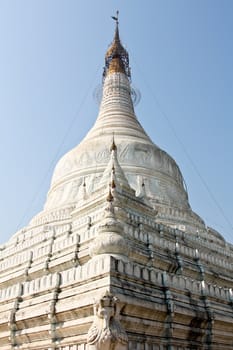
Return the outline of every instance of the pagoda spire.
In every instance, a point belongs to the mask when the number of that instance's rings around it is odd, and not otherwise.
[[[105,55],[105,65],[103,75],[103,80],[105,79],[107,75],[114,73],[124,73],[129,79],[131,78],[128,53],[121,43],[119,32],[119,21],[118,19],[119,11],[117,11],[116,16],[112,16],[112,19],[114,19],[116,25],[115,28],[115,32],[113,40]]]

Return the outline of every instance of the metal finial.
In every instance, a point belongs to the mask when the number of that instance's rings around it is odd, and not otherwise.
[[[116,16],[111,16],[114,21],[116,21],[117,24],[119,24],[118,18],[119,16],[119,12],[118,9],[116,12]]]
[[[110,148],[110,152],[118,150],[117,149],[117,147],[115,143],[114,134],[113,136],[112,143]]]
[[[131,77],[128,53],[121,43],[119,33],[118,23],[118,19],[119,11],[117,11],[115,16],[111,16],[111,17],[115,22],[116,24],[115,29],[115,33],[114,38],[111,45],[110,46],[105,55],[105,65],[103,73],[103,83],[107,75],[114,73],[122,73],[126,75],[130,80]]]

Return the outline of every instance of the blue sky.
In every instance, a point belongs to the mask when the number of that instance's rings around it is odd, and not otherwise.
[[[114,24],[110,17],[120,10],[120,33],[122,41],[129,51],[133,85],[141,91],[141,102],[136,108],[137,117],[154,142],[169,153],[179,164],[187,185],[191,206],[209,225],[215,228],[229,241],[233,242],[233,227],[232,208],[233,188],[232,184],[233,170],[233,39],[233,2],[229,0],[147,0],[143,1],[79,0],[27,0],[0,0],[0,134],[1,138],[0,157],[1,162],[0,183],[0,243],[4,242],[43,208],[55,164],[63,154],[80,142],[95,121],[99,109],[93,98],[93,90],[101,83],[105,52],[113,37]]]

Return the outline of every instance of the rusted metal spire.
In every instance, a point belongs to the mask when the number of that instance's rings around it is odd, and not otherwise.
[[[115,31],[115,33],[113,41],[106,53],[105,58],[105,65],[103,74],[103,78],[104,80],[107,75],[114,73],[124,73],[130,80],[131,74],[130,76],[129,60],[128,53],[121,43],[119,33],[119,21],[118,19],[119,11],[117,11],[116,16],[112,16],[116,24]]]

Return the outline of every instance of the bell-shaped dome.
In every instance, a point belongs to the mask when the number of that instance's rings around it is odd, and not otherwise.
[[[129,76],[128,54],[120,42],[118,24],[117,20],[115,35],[112,43],[106,54],[104,74],[102,99],[98,116],[94,125],[81,143],[62,157],[55,169],[44,210],[41,214],[54,211],[58,208],[74,208],[83,190],[83,179],[85,178],[86,189],[87,193],[92,193],[98,188],[99,182],[110,158],[109,146],[114,136],[118,151],[118,160],[130,185],[136,193],[140,193],[142,184],[147,197],[151,204],[158,212],[157,220],[162,223],[188,231],[202,230],[205,226],[203,222],[191,209],[188,201],[188,197],[181,172],[174,159],[152,142],[139,122],[135,114],[131,95],[132,91]]]

